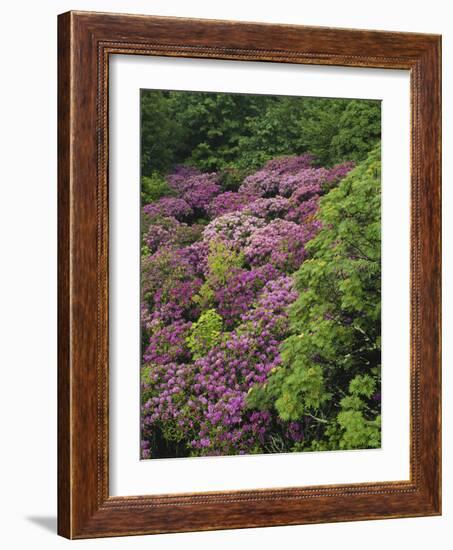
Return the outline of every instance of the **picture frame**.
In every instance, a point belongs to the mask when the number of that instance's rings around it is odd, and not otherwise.
[[[84,12],[71,12],[58,16],[58,474],[58,534],[71,539],[113,536],[424,516],[441,514],[441,177],[441,39],[438,35],[313,27]],[[109,91],[109,56],[114,54],[282,63],[329,66],[399,69],[410,71],[411,121],[410,338],[410,480],[283,488],[126,496],[109,496]]]

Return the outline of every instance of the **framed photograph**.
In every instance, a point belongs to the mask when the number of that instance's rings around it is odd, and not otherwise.
[[[59,15],[58,196],[59,213],[58,532],[67,539],[435,515],[441,514],[440,227],[441,197],[441,38],[435,35],[81,12]]]

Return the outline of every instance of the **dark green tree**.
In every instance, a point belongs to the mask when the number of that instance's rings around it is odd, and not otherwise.
[[[175,162],[175,154],[179,148],[183,138],[180,126],[175,120],[169,105],[168,92],[152,90],[143,90],[141,94],[141,166],[142,176],[150,176],[156,172],[162,173],[169,170]]]
[[[322,166],[329,166],[349,160],[360,161],[365,159],[369,151],[380,139],[380,105],[379,101],[320,98],[277,97],[275,101],[268,104],[267,110],[259,116],[249,120],[247,133],[240,140],[240,154],[237,163],[242,166],[249,166],[254,169],[258,168],[267,160],[276,156],[297,154],[311,152]]]
[[[322,166],[329,166],[348,160],[361,161],[380,139],[380,105],[379,101],[217,93],[143,90],[141,98],[142,134],[142,175],[148,177],[167,172],[177,163],[193,165],[204,171],[220,171],[224,173],[227,187],[234,187],[244,176],[259,168],[268,160],[277,156],[311,152]]]
[[[339,119],[338,130],[331,140],[330,153],[335,163],[347,159],[359,162],[365,158],[370,150],[376,143],[380,142],[381,136],[381,106],[379,101],[350,100],[347,104]]]
[[[183,149],[179,153],[179,161],[194,165],[204,171],[221,170],[234,163],[240,154],[240,138],[248,132],[248,121],[264,112],[267,104],[274,99],[267,96],[257,96],[242,94],[208,93],[198,92],[173,92],[170,99],[170,108],[174,114],[174,118],[183,130],[185,136]]]

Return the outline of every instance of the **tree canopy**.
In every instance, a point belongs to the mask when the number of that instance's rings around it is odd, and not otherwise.
[[[237,173],[238,180],[259,168],[267,161],[278,156],[311,153],[322,166],[329,166],[351,160],[357,162],[364,160],[370,148],[380,140],[380,101],[217,93],[143,90],[141,96],[142,134],[141,138],[142,156],[142,176],[149,177],[156,173],[162,175],[178,164],[187,164],[204,171],[223,171]]]

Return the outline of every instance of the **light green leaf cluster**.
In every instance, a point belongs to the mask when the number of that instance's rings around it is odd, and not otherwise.
[[[222,318],[214,309],[210,309],[203,312],[197,321],[193,323],[190,329],[189,335],[186,339],[187,345],[191,352],[194,359],[197,359],[206,355],[210,349],[217,345],[221,341],[223,324],[222,322]]]
[[[380,414],[371,420],[367,420],[361,411],[351,410],[346,410],[339,413],[337,419],[338,423],[343,431],[339,441],[339,448],[345,449],[375,448],[380,447],[380,437],[381,419]]]
[[[215,290],[224,287],[236,270],[244,265],[244,254],[229,248],[222,240],[210,240],[208,259],[207,258],[208,270],[205,281],[198,292],[193,299],[203,310],[209,308],[214,303]]]

